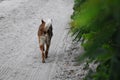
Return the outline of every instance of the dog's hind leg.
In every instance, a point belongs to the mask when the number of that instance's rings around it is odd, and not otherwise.
[[[40,36],[38,36],[38,41],[40,45]]]
[[[44,45],[40,45],[40,49],[42,53],[42,63],[45,63],[45,59],[44,50]]]
[[[46,44],[46,46],[45,57],[46,59],[48,57],[48,53],[50,45],[51,44]]]

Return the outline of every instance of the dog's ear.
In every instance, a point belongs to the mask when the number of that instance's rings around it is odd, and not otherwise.
[[[41,22],[44,23],[46,22],[42,19]]]

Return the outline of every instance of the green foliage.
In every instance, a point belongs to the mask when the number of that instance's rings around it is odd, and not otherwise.
[[[86,58],[86,57],[90,59],[91,61],[94,60],[101,62],[97,69],[96,73],[91,74],[87,75],[86,79],[85,80],[120,80],[120,72],[119,74],[120,68],[119,62],[120,63],[120,42],[120,7],[119,5],[120,1],[118,0],[75,0],[74,8],[74,12],[72,16],[70,17],[74,20],[71,23],[71,32],[73,37],[74,35],[74,40],[78,41],[82,40],[82,46],[84,47],[85,51],[85,52],[81,57],[80,55],[79,60],[82,60]],[[114,69],[115,67],[115,71]],[[88,78],[89,75],[89,79]]]

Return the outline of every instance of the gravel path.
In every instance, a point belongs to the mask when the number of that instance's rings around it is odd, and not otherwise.
[[[83,79],[87,73],[88,71],[88,69],[85,69],[86,62],[85,64],[85,62],[81,63],[78,63],[76,60],[77,57],[84,52],[83,48],[79,45],[81,44],[77,42],[73,42],[70,36],[68,35],[66,35],[66,37],[64,39],[65,42],[64,45],[59,53],[66,53],[63,55],[58,55],[60,56],[57,61],[56,64],[54,73],[52,77],[52,80],[83,80]]]
[[[57,67],[57,62],[64,58],[63,45],[64,47],[65,40],[64,40],[68,31],[68,30],[64,29],[70,26],[68,24],[70,20],[70,15],[72,14],[73,10],[72,11],[73,4],[73,0],[0,0],[0,80],[53,80],[54,72],[57,70],[56,65]],[[37,31],[40,24],[40,20],[43,18],[52,18],[53,20],[53,28],[54,36],[53,36],[51,45],[49,53],[49,58],[47,59],[45,64],[41,63],[41,54],[39,50],[39,48],[37,36]]]

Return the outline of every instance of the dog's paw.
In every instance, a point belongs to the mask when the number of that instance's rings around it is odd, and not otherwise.
[[[42,62],[43,63],[45,63],[44,59]]]
[[[47,54],[46,56],[45,54],[45,58],[48,58]]]

